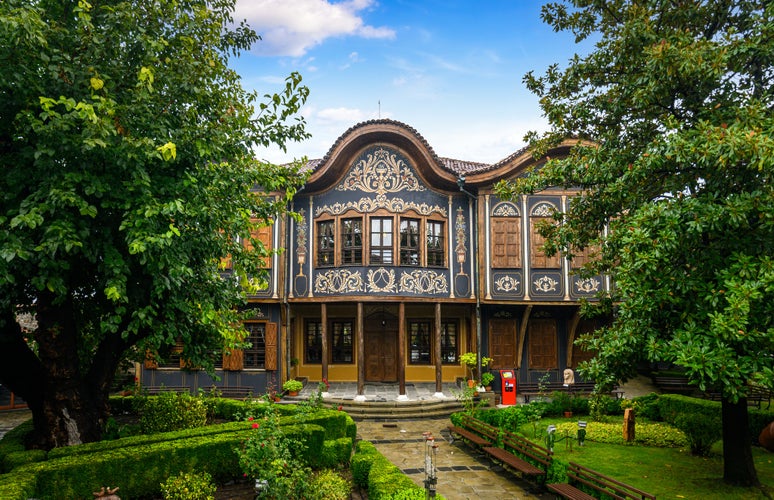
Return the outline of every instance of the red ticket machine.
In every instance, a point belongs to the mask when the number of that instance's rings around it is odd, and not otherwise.
[[[514,370],[500,370],[501,386],[501,405],[516,405],[516,382]]]

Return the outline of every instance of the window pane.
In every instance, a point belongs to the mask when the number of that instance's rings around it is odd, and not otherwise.
[[[307,323],[305,339],[305,359],[306,363],[318,364],[322,362],[322,332],[321,323],[317,321],[309,321]]]
[[[401,219],[400,224],[400,265],[409,266],[419,266],[419,220],[415,219]]]
[[[443,323],[442,326],[441,349],[442,361],[443,364],[457,364],[458,362],[457,355],[458,357],[457,343],[458,345],[457,327],[457,323]]]
[[[353,346],[352,342],[353,334],[352,322],[333,322],[331,330],[331,363],[352,363],[353,359]]]
[[[410,364],[431,364],[431,335],[430,322],[412,322],[409,324],[410,344]]]
[[[444,240],[443,223],[436,221],[428,221],[427,226],[427,234],[426,238],[427,252],[427,266],[444,266],[445,262],[445,251]]]
[[[370,260],[371,264],[393,264],[392,237],[392,227],[393,223],[392,218],[371,218],[371,237]]]
[[[252,345],[244,349],[244,368],[265,368],[265,335],[266,327],[265,323],[245,323],[245,328],[248,334],[245,340]]]
[[[342,264],[349,264],[362,265],[362,219],[346,219],[342,221]]]
[[[334,266],[334,261],[335,240],[334,235],[334,221],[325,221],[317,223],[317,266]]]

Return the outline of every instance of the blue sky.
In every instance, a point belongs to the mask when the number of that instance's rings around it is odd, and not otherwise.
[[[540,111],[537,98],[526,90],[521,79],[530,69],[541,75],[552,62],[564,67],[571,56],[580,50],[569,33],[554,33],[539,17],[542,1],[530,0],[347,0],[237,0],[235,20],[246,19],[263,39],[231,65],[242,75],[245,87],[256,89],[261,95],[278,91],[291,71],[299,71],[311,94],[303,111],[312,139],[289,146],[287,154],[276,148],[257,152],[259,158],[282,164],[296,157],[321,158],[344,131],[363,120],[391,118],[412,126],[425,138],[439,156],[493,164],[522,147],[524,134],[530,130],[544,131],[548,126]]]

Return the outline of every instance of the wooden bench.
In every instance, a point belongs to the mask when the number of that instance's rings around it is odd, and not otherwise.
[[[573,384],[565,385],[560,382],[552,382],[547,384],[529,383],[522,383],[517,386],[517,395],[521,395],[524,399],[524,403],[529,403],[531,397],[542,395],[550,396],[551,392],[567,392],[573,395],[590,395],[594,390],[595,386],[595,382],[578,382]],[[618,397],[619,391],[615,390],[610,393]]]
[[[767,404],[766,409],[769,409],[771,405],[772,393],[770,390],[759,386],[750,386],[747,398],[747,402],[748,406],[753,406],[761,409],[764,402]],[[722,394],[719,392],[704,392],[704,398],[716,401],[722,401]]]
[[[553,452],[509,431],[502,431],[502,447],[484,447],[483,450],[493,458],[526,476],[534,478],[545,478],[551,463]]]
[[[655,496],[609,477],[591,469],[582,466],[576,463],[570,462],[567,472],[568,482],[547,484],[546,488],[564,498],[574,500],[594,500],[598,498],[581,489],[592,490],[608,497],[623,500],[629,499],[636,500],[655,500]]]
[[[463,414],[462,419],[459,426],[450,425],[448,428],[452,434],[452,440],[455,434],[458,435],[479,447],[486,446],[490,446],[498,441],[499,429],[473,417],[467,414]]]
[[[180,393],[191,392],[190,388],[186,386],[168,386],[163,385],[159,386],[147,386],[142,389],[149,395],[157,395],[161,393],[168,392]]]
[[[247,386],[224,386],[220,387],[212,387],[210,390],[224,398],[237,399],[243,399],[248,397],[253,394],[254,388]]]
[[[652,377],[654,383],[662,392],[689,395],[696,391],[697,387],[688,383],[688,379],[686,377],[674,376],[656,376],[658,375]]]

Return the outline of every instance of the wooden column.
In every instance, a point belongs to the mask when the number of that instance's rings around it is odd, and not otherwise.
[[[363,306],[363,302],[358,302],[357,305],[356,331],[357,345],[357,395],[364,395],[365,363],[365,358],[364,347],[365,343],[364,338],[364,329]]]
[[[405,371],[406,349],[406,343],[405,338],[406,334],[405,329],[405,306],[404,302],[399,302],[398,318],[398,365],[399,387],[399,396],[405,396],[406,392],[405,383]]]
[[[442,392],[442,365],[441,342],[442,331],[441,312],[441,303],[439,302],[435,304],[435,324],[434,347],[436,390],[437,394]]]
[[[328,344],[329,340],[327,328],[328,324],[327,315],[327,307],[326,303],[321,303],[321,322],[322,350],[321,354],[322,358],[322,379],[328,380]]]

